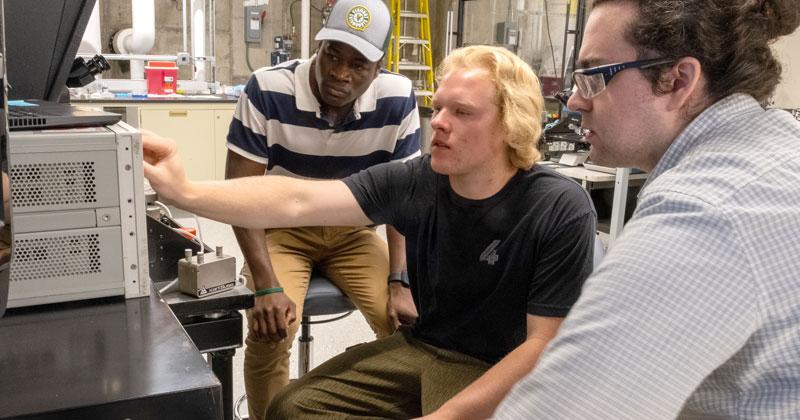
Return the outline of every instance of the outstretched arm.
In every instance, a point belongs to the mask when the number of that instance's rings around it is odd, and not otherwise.
[[[251,228],[289,227],[322,225],[333,226],[355,226],[371,224],[371,220],[364,214],[352,193],[342,181],[309,181],[277,176],[246,177],[223,181],[199,182],[188,181],[174,141],[145,131],[143,137],[144,173],[161,199],[196,214],[236,226]]]

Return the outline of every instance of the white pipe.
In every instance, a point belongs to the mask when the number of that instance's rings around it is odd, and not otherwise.
[[[452,28],[453,10],[451,9],[446,12],[445,26],[444,49],[444,55],[446,56],[450,54],[451,48]]]
[[[209,29],[208,38],[210,41],[210,56],[215,58],[216,54],[216,0],[210,0],[209,23]],[[211,81],[216,83],[216,61],[215,59],[210,62],[211,74]]]
[[[100,4],[100,0],[98,0],[95,4],[79,47],[78,52],[92,55],[101,53],[101,31],[99,10]]]
[[[133,31],[131,35],[125,39],[125,48],[127,53],[136,54],[147,54],[153,47],[155,39],[155,13],[154,0],[131,0],[132,14],[132,25]],[[144,78],[144,61],[135,60],[131,62],[131,79],[137,79]]]
[[[144,61],[138,60],[131,60],[130,63],[130,71],[131,79],[144,79]]]
[[[177,62],[179,57],[177,55],[159,54],[109,54],[107,53],[102,56],[108,61],[122,61],[139,60],[152,61],[150,60],[159,61],[166,61]],[[192,58],[199,60],[210,62],[214,62],[214,56],[198,56]],[[79,53],[75,55],[88,59],[93,57],[93,54]]]
[[[305,59],[309,58],[310,44],[310,0],[302,0],[301,7],[301,58]]]
[[[181,52],[188,52],[188,45],[187,30],[188,26],[187,21],[187,17],[188,13],[187,8],[187,0],[182,0],[182,28],[183,44],[183,48]]]
[[[155,15],[154,0],[132,0],[132,22],[133,32],[131,37],[127,38],[126,46],[131,53],[138,54],[143,54],[148,52],[153,48],[155,37]]]
[[[206,81],[206,64],[205,60],[199,60],[195,57],[201,56],[205,56],[205,0],[192,0],[192,6],[191,10],[192,18],[191,32],[192,46],[192,54],[195,58],[194,63],[195,69],[193,76],[193,80],[200,81]]]
[[[103,57],[108,61],[118,61],[141,60],[168,61],[177,62],[178,58],[177,55],[151,54],[103,54]],[[75,56],[86,58],[92,58],[95,54],[87,53],[79,53]]]

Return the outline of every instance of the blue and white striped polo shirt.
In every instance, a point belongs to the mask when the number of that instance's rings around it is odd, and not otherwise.
[[[322,118],[319,102],[313,94],[308,80],[312,60],[293,60],[274,67],[259,69],[252,75],[239,99],[227,138],[230,150],[244,157],[267,165],[267,173],[302,178],[327,179],[339,179],[380,163],[413,158],[420,154],[420,128],[416,101],[410,80],[403,76],[383,70],[363,95],[354,102],[352,114],[343,123],[333,126]]]

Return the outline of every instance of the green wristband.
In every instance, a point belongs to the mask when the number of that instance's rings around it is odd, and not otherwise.
[[[262,289],[255,292],[255,297],[258,297],[276,293],[283,293],[284,291],[285,290],[281,287],[274,287],[272,288]]]

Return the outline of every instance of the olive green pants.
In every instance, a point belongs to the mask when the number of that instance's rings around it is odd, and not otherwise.
[[[288,386],[276,396],[269,408],[267,416],[270,420],[297,419],[323,419],[384,418],[409,419],[432,412],[487,371],[491,366],[487,363],[461,353],[440,348],[426,344],[412,338],[410,332],[400,331],[389,337],[354,347],[322,364]]]
[[[295,303],[297,320],[290,325],[287,338],[279,343],[258,341],[248,335],[246,342],[244,365],[244,376],[250,416],[251,420],[263,420],[269,402],[289,381],[289,367],[290,349],[299,326],[302,315],[304,301],[312,268],[316,269],[342,290],[362,313],[378,338],[389,336],[393,329],[387,314],[388,289],[387,280],[389,269],[387,244],[371,227],[309,227],[307,228],[271,229],[266,232],[268,248],[273,268],[285,294]],[[246,279],[248,287],[253,288],[252,276],[246,264],[242,273]],[[248,323],[251,315],[248,310]]]

